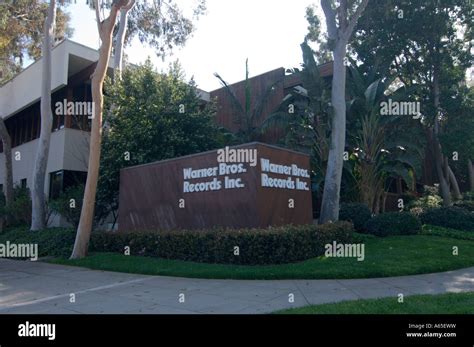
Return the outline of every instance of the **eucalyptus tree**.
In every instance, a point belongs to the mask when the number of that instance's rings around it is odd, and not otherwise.
[[[102,119],[103,111],[103,87],[108,67],[113,44],[112,39],[113,32],[120,9],[129,5],[129,0],[113,0],[108,16],[102,19],[100,11],[101,7],[101,0],[94,0],[98,32],[101,42],[99,50],[99,58],[91,82],[92,98],[94,105],[94,113],[92,117],[88,166],[88,170],[81,213],[74,246],[71,256],[72,259],[80,258],[86,256],[93,224],[95,202],[99,172],[101,145]]]
[[[95,106],[91,129],[88,171],[80,219],[74,247],[71,258],[80,258],[86,256],[93,225],[95,203],[99,174],[99,168],[101,151],[103,102],[103,95],[102,90],[112,50],[115,29],[115,43],[117,59],[116,64],[118,68],[116,76],[120,79],[123,54],[123,45],[130,41],[136,34],[141,41],[155,48],[158,55],[165,55],[172,47],[183,45],[194,29],[192,19],[187,18],[173,0],[155,0],[135,2],[134,0],[92,1],[86,1],[95,9],[99,35],[101,41],[99,61],[93,74],[91,86],[93,102]],[[205,12],[205,0],[198,0],[196,5],[193,9],[193,20]],[[101,12],[109,11],[109,15],[105,19],[101,19]],[[116,23],[119,13],[122,21],[117,30]],[[113,103],[110,110],[113,117]]]
[[[328,43],[333,55],[333,72],[331,102],[332,106],[331,137],[327,169],[326,173],[320,217],[320,224],[338,220],[341,183],[343,164],[343,158],[345,147],[346,123],[346,102],[345,98],[346,76],[346,71],[345,60],[347,52],[347,46],[350,40],[357,22],[367,6],[369,0],[354,1],[346,0],[341,0],[337,1],[337,8],[333,7],[330,0],[321,0],[321,5],[325,15],[328,37]]]
[[[20,0],[18,1],[3,1],[0,6],[0,82],[5,82],[16,73],[20,72],[26,59],[38,59],[43,51],[40,46],[44,45],[44,37],[40,33],[44,31],[45,22],[50,14],[50,5],[42,1]],[[11,142],[11,138],[2,115],[0,115],[0,140],[2,141],[5,158],[5,189],[6,205],[10,204],[13,199],[13,178],[11,150],[12,146]],[[55,24],[54,36],[48,37],[49,42],[59,42],[65,37],[71,35],[72,30],[69,26],[69,15],[63,11],[58,9]]]
[[[37,148],[33,171],[33,180],[31,192],[32,210],[31,231],[37,231],[45,228],[47,215],[44,190],[48,160],[52,125],[51,94],[52,66],[51,58],[53,45],[55,40],[55,32],[57,12],[57,0],[50,0],[44,25],[43,31],[42,60],[41,101],[40,100],[41,118],[40,135]],[[59,0],[64,6],[65,0]]]

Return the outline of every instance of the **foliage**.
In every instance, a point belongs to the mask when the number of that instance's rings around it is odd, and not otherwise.
[[[366,68],[375,69],[383,75],[397,76],[406,86],[415,85],[421,86],[425,108],[431,107],[433,94],[429,89],[431,84],[433,65],[440,63],[442,77],[440,81],[442,98],[441,103],[447,102],[456,90],[455,86],[465,78],[464,73],[466,68],[471,66],[474,58],[469,51],[473,33],[472,20],[473,9],[469,2],[460,2],[456,0],[433,1],[429,0],[409,0],[402,2],[395,0],[383,0],[377,2],[377,6],[368,6],[359,21],[351,45],[359,60],[363,62]],[[432,109],[424,115],[434,117]],[[458,35],[463,31],[463,35]]]
[[[442,237],[446,237],[456,239],[467,240],[474,241],[474,233],[467,231],[437,226],[427,224],[423,226],[422,235],[429,235]]]
[[[31,221],[31,201],[30,192],[28,188],[23,188],[17,185],[14,189],[13,201],[10,206],[5,206],[5,202],[4,198],[1,199],[0,204],[0,217],[8,221],[9,226],[15,226],[29,224]]]
[[[197,278],[238,279],[254,280],[259,279],[333,279],[374,278],[409,275],[447,271],[469,267],[474,265],[474,241],[422,235],[396,236],[382,238],[370,235],[364,235],[365,239],[360,242],[365,244],[365,261],[360,261],[352,257],[319,257],[296,263],[273,265],[253,265],[211,264],[137,256],[128,256],[121,253],[94,253],[85,258],[77,260],[59,259],[50,260],[55,263],[77,266],[104,271],[114,271],[152,275]],[[452,256],[450,245],[455,244],[463,251],[457,256]],[[353,240],[352,243],[360,241]]]
[[[72,250],[75,238],[75,230],[71,229],[55,228],[51,228],[35,232],[29,231],[27,227],[19,227],[15,228],[10,228],[0,235],[0,243],[4,244],[8,241],[12,243],[27,244],[35,243],[38,244],[38,257],[44,257],[48,256],[57,257],[69,257]]]
[[[324,183],[324,177],[326,172],[329,149],[331,106],[330,108],[331,92],[330,83],[321,77],[314,53],[306,41],[301,44],[303,60],[303,69],[296,68],[289,70],[292,74],[300,76],[303,89],[297,86],[291,90],[281,103],[278,109],[267,118],[261,126],[264,132],[274,128],[282,129],[285,135],[280,142],[284,147],[303,152],[311,155],[312,187],[313,195],[316,199],[321,196]],[[351,169],[345,162],[342,187],[345,192],[349,191],[353,185]]]
[[[441,207],[427,210],[420,215],[420,219],[424,224],[428,224],[433,225],[474,232],[474,213],[462,208],[456,207]]]
[[[369,70],[367,74],[362,74],[363,68],[357,67],[354,62],[350,67],[349,82],[349,88],[350,100],[348,108],[348,143],[352,153],[350,157],[355,163],[354,168],[354,174],[359,189],[361,202],[366,203],[374,214],[384,210],[383,202],[390,180],[402,177],[410,189],[414,191],[415,181],[415,176],[421,176],[421,168],[423,156],[423,145],[421,128],[418,121],[406,116],[384,116],[380,114],[381,103],[389,98],[395,101],[407,98],[407,91],[404,87],[392,91],[393,83],[392,79],[378,77],[376,70]]]
[[[367,222],[371,219],[372,215],[371,211],[366,204],[358,203],[343,203],[340,205],[339,218],[340,220],[351,221],[354,225],[355,231],[361,232],[365,230]]]
[[[454,0],[433,1],[429,0],[409,0],[402,2],[395,0],[383,0],[377,2],[377,6],[369,6],[366,10],[358,24],[352,45],[353,53],[366,69],[375,69],[382,75],[395,77],[400,84],[410,89],[411,97],[421,103],[421,123],[425,128],[433,154],[445,206],[451,203],[449,184],[460,180],[455,176],[450,176],[447,167],[453,165],[447,161],[453,154],[442,147],[451,140],[442,137],[446,130],[446,136],[456,136],[454,129],[469,121],[463,116],[469,116],[469,112],[464,114],[456,111],[461,103],[467,69],[474,63],[472,52],[474,32],[472,22],[474,8],[470,3]],[[470,134],[461,132],[460,137],[467,139]],[[454,146],[458,145],[459,141],[453,141]],[[446,159],[443,154],[451,153]],[[463,121],[456,121],[461,117]]]
[[[149,1],[136,1],[136,3],[129,13],[128,24],[125,43],[129,45],[136,36],[142,44],[146,44],[155,49],[157,56],[163,57],[175,47],[185,46],[184,45],[195,29],[195,25],[192,20],[197,20],[201,15],[206,14],[206,0],[198,0],[188,4],[186,8],[180,8],[178,4],[172,0],[153,0]],[[183,13],[183,9],[190,10],[192,14]]]
[[[383,237],[385,236],[398,235],[412,235],[421,232],[421,223],[415,216],[407,212],[387,212],[376,216],[367,222],[367,233]]]
[[[235,140],[237,144],[250,142],[259,140],[263,127],[258,125],[262,117],[264,109],[268,102],[270,97],[275,93],[276,86],[283,83],[282,79],[278,79],[273,83],[266,87],[265,91],[258,98],[253,99],[254,94],[249,79],[249,75],[248,58],[246,62],[245,84],[244,91],[245,96],[243,101],[240,100],[232,87],[217,73],[213,74],[219,80],[227,95],[232,105],[234,113],[234,123],[238,125],[239,129],[235,135]]]
[[[327,34],[322,31],[321,23],[320,19],[316,13],[316,9],[314,5],[306,7],[306,19],[308,23],[308,33],[305,38],[308,42],[317,44],[317,49],[314,50],[315,60],[319,66],[320,65],[332,61],[332,54],[328,44],[328,39]]]
[[[467,210],[471,212],[474,212],[474,192],[467,192],[463,194],[463,199],[454,203],[453,206],[459,207]]]
[[[84,185],[77,185],[68,188],[63,192],[62,192],[58,198],[49,201],[49,208],[53,211],[62,216],[77,229],[79,223],[81,211],[84,192]]]
[[[16,1],[8,0],[0,2],[0,82],[8,80],[22,69],[24,61],[28,58],[37,59],[41,56],[41,51],[43,27],[48,6],[47,2],[36,0],[18,0]],[[57,12],[56,21],[55,39],[57,43],[65,37],[71,36],[72,30],[69,26],[70,15],[59,8]]]
[[[324,254],[325,244],[334,242],[350,242],[352,234],[352,225],[346,221],[334,224],[319,226],[314,225],[273,227],[266,229],[241,229],[237,230],[221,229],[195,231],[191,230],[167,231],[127,232],[116,233],[110,232],[96,232],[91,238],[91,249],[100,252],[118,252],[123,253],[126,246],[130,247],[131,254],[206,263],[243,264],[251,265],[264,264],[278,264],[295,262],[319,256]],[[235,247],[238,247],[238,255],[236,255]]]
[[[416,215],[419,215],[428,209],[440,207],[442,206],[442,199],[438,192],[438,187],[433,187],[425,186],[424,189],[423,196],[419,198],[406,203],[405,206],[405,210],[410,212]]]
[[[452,157],[454,152],[458,153],[459,158],[458,160],[465,163],[467,159],[471,159],[474,158],[474,87],[460,89],[452,99],[446,101],[446,105],[447,111],[450,115],[446,121],[444,132],[440,137],[440,140],[443,146],[443,150],[446,156]]]
[[[121,168],[187,155],[217,148],[224,144],[218,142],[222,136],[213,121],[215,113],[213,104],[203,104],[198,95],[198,91],[194,81],[185,83],[182,71],[178,63],[171,66],[168,72],[159,74],[155,72],[149,59],[145,64],[125,70],[121,80],[113,84],[108,81],[107,86],[106,109],[113,104],[115,110],[104,117],[107,128],[103,135],[101,166],[97,198],[96,215],[98,219],[104,218],[111,212],[116,210],[118,205],[119,173]]]

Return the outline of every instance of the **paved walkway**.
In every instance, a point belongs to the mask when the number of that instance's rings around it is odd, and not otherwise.
[[[450,292],[474,291],[474,267],[442,273],[388,278],[345,280],[280,280],[276,281],[226,280],[212,280],[138,275],[99,271],[73,267],[36,262],[16,261],[0,259],[0,314],[11,313],[45,314],[104,313],[187,314],[196,313],[266,313],[286,308],[364,298],[395,297],[400,293],[405,295],[422,294],[436,294]],[[75,302],[70,302],[71,294],[75,294]],[[294,302],[288,301],[293,295]]]

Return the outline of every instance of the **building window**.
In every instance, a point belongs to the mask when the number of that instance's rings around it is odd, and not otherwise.
[[[51,173],[50,174],[50,179],[49,198],[54,199],[58,198],[60,194],[70,187],[76,186],[81,184],[85,184],[87,177],[87,172],[74,171],[66,170],[61,170]]]
[[[50,180],[49,195],[50,199],[54,199],[59,197],[60,193],[62,192],[63,172],[64,171],[58,171],[50,174]]]
[[[25,178],[23,179],[21,179],[20,184],[21,188],[23,189],[27,188],[27,179]]]

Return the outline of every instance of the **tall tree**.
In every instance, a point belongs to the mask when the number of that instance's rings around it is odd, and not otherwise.
[[[328,45],[328,38],[327,33],[323,32],[321,21],[317,13],[314,5],[306,7],[306,19],[308,23],[308,32],[305,38],[305,42],[309,43],[313,43],[317,46],[313,52],[315,61],[319,65],[330,62],[332,59],[331,51]]]
[[[447,121],[450,115],[447,111],[447,103],[456,94],[460,84],[465,78],[466,69],[474,63],[474,58],[471,52],[472,47],[473,29],[472,25],[473,7],[467,2],[461,2],[454,0],[410,0],[402,2],[394,0],[382,0],[375,6],[369,8],[364,14],[356,30],[355,38],[352,43],[353,51],[365,65],[388,71],[398,78],[407,86],[418,85],[418,99],[422,103],[423,123],[425,127],[433,157],[444,205],[451,205],[452,195],[456,198],[460,196],[457,180],[440,141]]]
[[[121,9],[129,5],[130,0],[113,0],[111,8],[108,17],[102,20],[100,12],[101,4],[99,0],[94,1],[98,31],[101,42],[99,50],[99,58],[91,82],[92,98],[94,105],[94,111],[91,128],[89,158],[88,165],[88,171],[80,219],[71,259],[80,258],[86,256],[93,224],[95,202],[99,172],[101,145],[102,122],[103,106],[103,86],[109,63],[112,47],[112,36],[118,14]]]
[[[122,72],[123,68],[123,54],[124,48],[126,35],[128,24],[128,19],[130,10],[135,6],[135,0],[131,0],[127,5],[120,10],[120,15],[119,28],[117,32],[115,40],[114,53],[114,79],[121,79]]]
[[[328,158],[320,217],[319,222],[324,223],[332,221],[337,221],[339,217],[339,207],[341,183],[343,164],[343,156],[345,147],[346,125],[346,101],[345,97],[346,75],[346,70],[345,61],[347,50],[347,45],[351,37],[358,20],[367,6],[369,0],[354,1],[340,0],[337,9],[333,8],[330,0],[321,0],[321,5],[325,15],[329,42],[328,43],[333,55],[333,73],[331,102],[333,110],[331,132],[331,141]]]
[[[101,22],[99,9],[108,5],[98,0],[88,1],[95,9],[101,43],[99,61],[92,77],[92,93],[95,106],[94,117],[92,123],[88,172],[80,220],[75,243],[71,258],[80,258],[86,256],[93,224],[95,202],[99,173],[103,104],[103,98],[102,89],[113,44],[113,36],[116,22],[119,12],[123,10],[122,24],[118,28],[115,47],[119,55],[116,62],[119,69],[116,76],[120,79],[123,56],[123,47],[135,34],[143,42],[157,49],[158,55],[162,55],[169,49],[177,45],[183,45],[186,40],[194,29],[191,20],[185,17],[173,0],[161,0],[145,1],[136,3],[132,0],[112,0],[109,16]],[[198,4],[193,11],[194,18],[205,12],[205,0],[198,0]],[[113,113],[113,104],[111,104],[111,113]],[[121,41],[124,36],[126,41]]]
[[[0,2],[0,83],[6,81],[20,71],[23,67],[23,63],[27,58],[34,59],[38,59],[41,55],[41,47],[44,36],[39,33],[43,32],[44,25],[48,12],[49,5],[39,0],[21,0],[13,2],[13,0]],[[0,115],[0,142],[2,140],[5,157],[5,168],[6,178],[5,182],[6,203],[11,203],[13,196],[13,179],[11,149],[11,137],[6,126],[4,119]],[[69,26],[69,15],[63,11],[59,10],[57,12],[55,36],[53,41],[57,42],[72,34],[72,30]]]
[[[41,0],[8,0],[0,2],[0,84],[12,77],[22,69],[24,62],[28,59],[38,59],[41,55],[41,49],[43,38],[43,28],[48,9],[48,3]],[[55,41],[59,41],[72,34],[72,30],[69,26],[69,14],[58,8],[56,22]]]
[[[33,172],[33,183],[31,192],[32,208],[32,212],[31,231],[37,231],[45,228],[46,224],[46,207],[44,190],[50,143],[52,124],[51,95],[51,76],[52,72],[51,67],[51,53],[54,37],[54,32],[56,17],[56,0],[50,0],[47,16],[44,25],[44,33],[42,53],[42,74],[41,97],[41,126],[34,167]]]
[[[206,0],[195,0],[193,4],[189,4],[187,8],[191,10],[192,16],[185,14],[173,0],[160,0],[138,1],[130,1],[128,5],[121,9],[120,14],[119,23],[116,27],[114,33],[114,47],[113,45],[115,73],[119,78],[123,67],[123,59],[125,47],[130,44],[134,38],[138,38],[140,42],[154,48],[157,56],[163,57],[176,46],[183,46],[195,28],[193,21],[198,19],[206,10]]]

